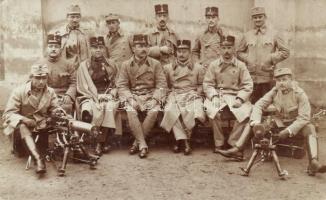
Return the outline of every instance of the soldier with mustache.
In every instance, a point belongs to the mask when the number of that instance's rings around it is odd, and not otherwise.
[[[155,12],[156,26],[153,31],[152,31],[148,34],[149,38],[149,44],[150,46],[148,55],[160,61],[162,65],[164,65],[172,62],[174,59],[176,47],[176,43],[178,39],[178,38],[175,32],[167,26],[169,19],[168,5],[166,4],[157,4],[159,5],[155,5]]]
[[[195,43],[195,44],[192,50],[193,56],[193,60],[198,62],[204,66],[206,69],[210,63],[211,62],[216,59],[220,56],[220,41],[224,34],[224,32],[218,23],[219,23],[219,12],[218,7],[207,7],[205,11],[205,15],[207,26],[208,26],[206,30],[200,35],[196,38]]]

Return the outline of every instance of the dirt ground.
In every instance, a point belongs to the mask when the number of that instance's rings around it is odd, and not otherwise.
[[[230,199],[235,200],[260,199],[269,200],[281,199],[322,200],[326,199],[326,174],[319,174],[315,177],[308,177],[305,172],[307,162],[306,157],[298,160],[284,157],[280,158],[282,167],[289,172],[289,178],[285,181],[279,179],[272,163],[267,162],[252,169],[250,178],[240,176],[239,166],[245,166],[247,162],[231,162],[220,156],[212,153],[209,147],[195,148],[191,157],[172,153],[168,146],[158,147],[152,147],[147,159],[139,159],[137,155],[133,156],[129,155],[127,147],[115,150],[101,157],[96,170],[90,170],[88,166],[84,164],[68,163],[66,177],[57,177],[56,168],[47,162],[47,173],[45,177],[39,179],[35,174],[33,168],[27,171],[25,170],[26,158],[15,158],[9,151],[9,140],[1,134],[0,139],[0,200],[9,200],[68,199],[72,200],[83,199],[91,200],[95,199],[134,200],[138,199],[179,200],[185,199],[226,200]],[[326,161],[326,138],[326,134],[320,134],[320,160]],[[250,150],[246,151],[246,157],[250,156]]]

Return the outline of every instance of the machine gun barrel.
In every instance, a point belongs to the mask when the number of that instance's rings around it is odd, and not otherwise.
[[[68,125],[70,129],[75,131],[82,132],[90,134],[97,135],[99,131],[99,129],[98,127],[93,125],[89,123],[84,122],[75,120],[69,120],[69,121]]]

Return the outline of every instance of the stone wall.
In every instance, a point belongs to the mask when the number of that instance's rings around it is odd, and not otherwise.
[[[250,8],[254,6],[265,6],[268,17],[268,23],[278,30],[289,44],[291,51],[291,57],[279,65],[290,67],[294,70],[296,77],[309,96],[313,105],[318,107],[325,106],[326,95],[322,91],[326,84],[326,56],[325,52],[326,46],[326,29],[325,14],[326,1],[320,0],[194,0],[123,0],[99,0],[95,1],[81,0],[70,1],[60,0],[31,0],[27,1],[9,0],[0,0],[1,17],[0,22],[0,89],[1,93],[0,104],[0,110],[4,106],[12,89],[19,84],[27,80],[27,76],[31,63],[43,56],[45,35],[66,25],[66,8],[73,3],[79,4],[82,10],[82,26],[88,29],[89,34],[99,33],[103,35],[107,32],[104,22],[104,16],[109,13],[118,13],[121,17],[121,26],[127,33],[146,32],[154,25],[154,15],[153,6],[158,3],[168,3],[170,12],[171,24],[180,37],[193,40],[201,32],[205,29],[204,9],[208,6],[218,6],[220,10],[220,23],[222,27],[239,38],[241,33],[251,29]]]

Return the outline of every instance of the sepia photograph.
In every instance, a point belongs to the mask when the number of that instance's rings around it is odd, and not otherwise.
[[[0,200],[217,200],[326,200],[326,0],[42,0],[0,0]]]

